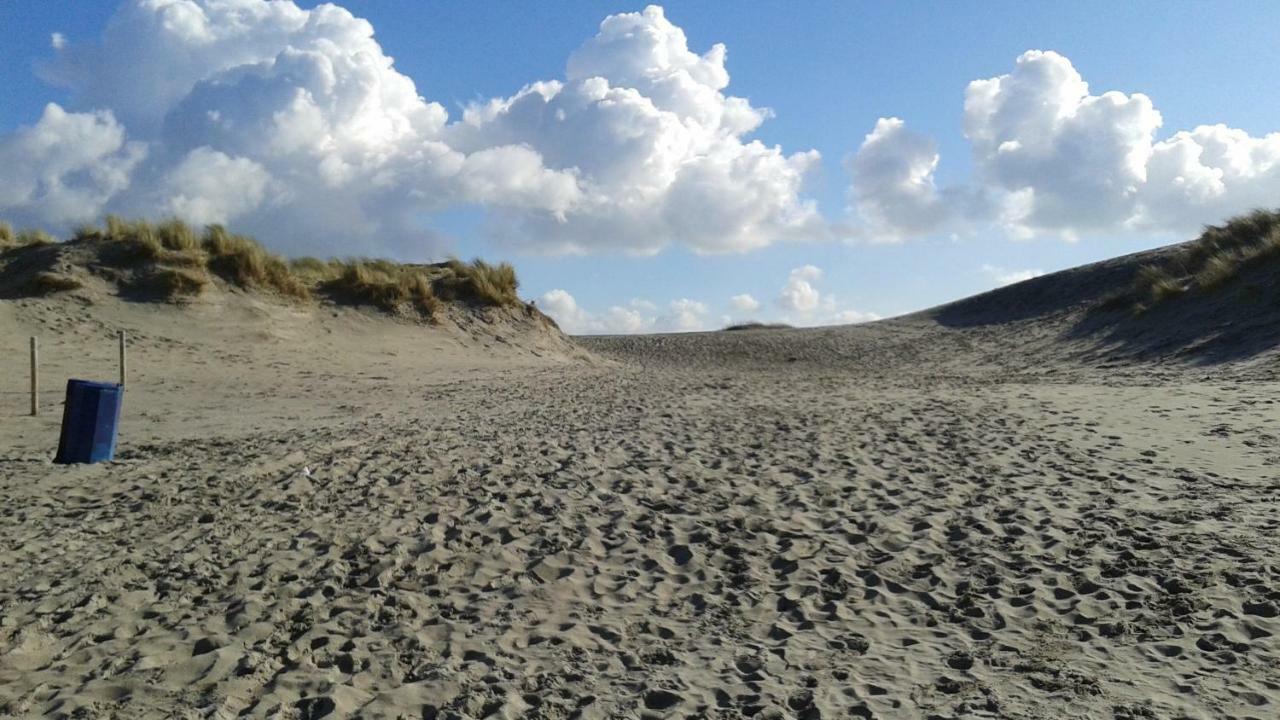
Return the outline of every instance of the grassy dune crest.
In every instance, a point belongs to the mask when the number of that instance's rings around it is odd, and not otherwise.
[[[1245,271],[1255,266],[1280,260],[1280,210],[1256,210],[1234,218],[1219,226],[1210,226],[1193,242],[1167,260],[1141,268],[1129,293],[1138,311],[1144,311],[1178,296],[1190,293],[1211,294],[1233,283]]]
[[[56,242],[53,237],[41,230],[27,229],[16,231],[10,223],[0,221],[0,252],[19,248],[50,245]]]
[[[522,307],[515,270],[509,263],[491,264],[479,259],[467,263],[456,259],[434,264],[404,264],[378,259],[321,259],[305,257],[289,261],[268,251],[252,237],[233,233],[220,225],[209,225],[200,232],[178,219],[155,222],[107,216],[103,226],[87,225],[78,228],[63,248],[89,251],[83,264],[89,272],[116,282],[122,290],[140,298],[186,303],[205,291],[217,278],[231,286],[300,301],[322,298],[338,303],[370,306],[386,312],[416,315],[436,322],[449,303],[477,307]],[[7,223],[0,223],[0,252],[6,253],[53,246],[58,242],[46,233],[32,230],[16,231]],[[65,272],[39,271],[25,286],[28,295],[45,295],[81,288],[84,283]]]

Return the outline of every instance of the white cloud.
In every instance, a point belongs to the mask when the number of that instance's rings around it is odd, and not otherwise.
[[[557,321],[564,330],[572,334],[622,334],[705,331],[713,329],[710,308],[704,303],[686,298],[674,299],[664,307],[642,299],[634,299],[625,305],[612,306],[596,314],[581,307],[573,296],[563,289],[555,289],[544,294],[537,301],[538,306]],[[795,325],[806,326],[869,322],[880,319],[879,315],[842,306],[832,294],[819,292],[814,286],[823,276],[822,269],[812,265],[805,265],[791,271],[778,303],[783,312],[779,320]],[[742,294],[730,298],[729,305],[736,313],[751,312],[763,307],[752,295]],[[732,315],[720,315],[715,318],[720,326],[731,324],[736,318]]]
[[[990,277],[998,287],[1001,287],[1021,282],[1044,275],[1044,271],[1039,269],[1033,269],[1011,270],[987,264],[982,266],[982,271]]]
[[[570,57],[564,82],[536,82],[511,97],[474,105],[445,133],[450,145],[468,153],[498,144],[518,144],[534,149],[549,168],[573,173],[580,195],[560,214],[511,207],[497,214],[497,236],[518,243],[566,252],[618,249],[651,254],[676,241],[703,253],[751,250],[791,237],[812,237],[825,231],[814,204],[799,196],[804,176],[820,159],[814,151],[786,155],[778,148],[743,139],[770,114],[722,91],[728,86],[724,47],[719,44],[701,56],[689,50],[684,32],[667,20],[662,9],[652,5],[640,13],[613,15],[601,24],[599,33]]]
[[[611,16],[567,59],[563,78],[536,80],[509,96],[474,103],[453,120],[441,104],[424,97],[378,45],[372,25],[335,4],[303,9],[290,0],[128,0],[116,11],[99,42],[82,45],[52,34],[54,59],[38,68],[42,78],[71,92],[70,111],[53,104],[33,125],[0,136],[6,176],[0,206],[13,219],[63,228],[109,211],[148,215],[177,211],[196,221],[217,220],[260,235],[278,249],[294,252],[426,254],[424,218],[451,207],[479,205],[496,240],[533,252],[651,254],[676,244],[700,253],[742,252],[791,239],[822,239],[834,235],[802,188],[821,158],[816,151],[787,152],[751,138],[772,113],[731,94],[724,45],[696,51],[659,6]],[[1157,140],[1162,120],[1152,101],[1140,93],[1093,92],[1066,56],[1034,49],[1020,56],[1009,73],[971,82],[964,95],[964,131],[972,146],[974,174],[970,183],[939,187],[937,145],[896,117],[881,117],[846,164],[854,179],[849,201],[861,222],[850,234],[891,241],[927,234],[969,233],[994,224],[1015,236],[1132,232],[1184,233],[1280,196],[1280,133],[1259,137],[1222,125],[1205,125]],[[226,170],[227,183],[197,177],[200,168]],[[796,285],[788,303],[812,303],[811,293]]]
[[[791,271],[787,282],[783,287],[778,298],[778,304],[785,311],[807,314],[817,310],[822,303],[822,294],[814,287],[814,283],[822,277],[822,270],[812,265],[806,265]]]
[[[951,208],[943,201],[934,184],[934,175],[939,159],[935,141],[928,137],[908,130],[899,118],[880,118],[872,132],[867,135],[856,154],[847,159],[846,166],[853,178],[852,200],[857,210],[870,226],[873,238],[892,240],[936,231],[952,214]]]
[[[706,324],[707,307],[703,303],[683,298],[671,301],[668,313],[656,318],[655,325],[661,331],[679,332],[697,331],[707,329]]]
[[[1247,209],[1275,206],[1280,195],[1280,133],[1272,133],[1260,138],[1251,136],[1244,131],[1219,124],[1180,132],[1154,146],[1147,168],[1147,183],[1139,190],[1137,210],[1132,221],[1136,228],[1186,232],[1203,224],[1219,221]]]
[[[1012,73],[970,83],[965,95],[965,132],[972,145],[979,180],[1012,193],[1027,193],[1006,221],[1018,231],[1060,233],[1068,236],[1120,226],[1133,214],[1135,198],[1146,179],[1146,164],[1152,153],[1152,138],[1163,121],[1149,98],[1139,93],[1128,95],[1112,91],[1096,97],[1068,59],[1054,52],[1028,51],[1018,58]]]
[[[854,324],[877,321],[882,317],[875,313],[849,309],[840,311],[836,313],[832,317],[833,322],[837,324]]]
[[[258,206],[262,203],[271,180],[269,173],[260,164],[244,158],[233,158],[207,147],[194,150],[168,174],[162,185],[168,191],[167,213],[181,217],[198,224],[221,222]]]
[[[759,301],[749,294],[741,294],[730,297],[730,305],[733,310],[740,314],[749,313],[758,310],[761,306]]]
[[[777,299],[777,305],[783,311],[782,320],[793,325],[805,326],[867,322],[880,319],[879,315],[842,306],[834,294],[821,292],[817,286],[824,276],[824,271],[813,265],[804,265],[790,271],[788,278]]]
[[[121,5],[98,44],[56,46],[56,57],[39,70],[46,80],[71,90],[77,107],[91,108],[148,149],[147,161],[104,190],[95,207],[146,214],[175,210],[194,220],[230,221],[288,251],[402,252],[422,238],[421,216],[456,205],[477,204],[486,209],[494,238],[543,253],[615,250],[645,254],[679,243],[699,252],[737,252],[826,231],[813,203],[800,195],[804,177],[819,161],[816,151],[789,154],[748,138],[771,113],[725,92],[729,83],[724,45],[699,54],[690,50],[685,34],[657,6],[605,18],[598,32],[568,58],[564,79],[534,82],[512,96],[476,103],[452,124],[443,106],[424,98],[379,46],[370,23],[333,4],[304,10],[290,1],[132,0]],[[195,179],[197,166],[218,162],[249,183],[238,191]],[[175,178],[186,181],[177,190],[166,184]]]
[[[933,179],[940,159],[932,139],[909,131],[898,118],[881,118],[847,165],[853,176],[852,199],[866,230],[874,238],[894,240],[921,234],[967,232],[982,224],[997,224],[1014,238],[1051,235],[1072,239],[1087,233],[1153,232],[1191,235],[1201,226],[1261,205],[1272,205],[1280,194],[1280,132],[1258,138],[1224,125],[1203,126],[1156,141],[1163,119],[1148,96],[1111,91],[1096,95],[1067,58],[1055,52],[1032,50],[1019,56],[1011,73],[970,83],[964,97],[964,131],[971,144],[975,171],[970,185],[937,189]]]
[[[131,173],[147,152],[142,144],[127,140],[125,130],[110,112],[71,113],[50,102],[37,123],[0,137],[0,164],[5,178],[0,183],[0,211],[19,223],[64,226],[95,218],[110,198],[129,186]]]
[[[588,314],[579,306],[573,296],[563,289],[554,289],[543,294],[536,302],[540,310],[553,318],[564,331],[574,334],[580,334],[588,331],[592,320]]]
[[[572,334],[631,334],[651,332],[682,332],[708,330],[708,308],[703,303],[683,298],[672,301],[662,313],[654,303],[636,298],[626,305],[614,305],[599,314],[593,314],[580,307],[571,294],[561,289],[553,289],[537,299],[538,307],[556,320],[563,330]]]

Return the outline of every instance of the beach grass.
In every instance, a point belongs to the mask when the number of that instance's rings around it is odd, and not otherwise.
[[[478,258],[468,262],[454,258],[435,264],[409,264],[370,258],[322,259],[307,256],[289,260],[271,252],[251,236],[232,232],[223,225],[211,224],[199,231],[177,218],[157,222],[108,215],[102,225],[86,224],[75,229],[69,241],[94,248],[95,265],[114,269],[116,278],[138,295],[184,302],[203,293],[217,277],[232,287],[270,293],[289,300],[308,301],[320,297],[341,304],[367,305],[396,314],[414,314],[435,322],[442,318],[448,303],[476,307],[522,307],[516,270],[508,263],[490,263]],[[16,231],[7,223],[0,223],[0,249],[53,244],[56,240],[42,231]],[[44,278],[30,288],[42,295],[73,288],[71,282]]]

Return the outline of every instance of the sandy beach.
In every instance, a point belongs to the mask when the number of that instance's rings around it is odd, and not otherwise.
[[[574,340],[500,319],[434,329],[341,308],[301,308],[221,290],[186,308],[114,300],[31,299],[0,302],[0,334],[6,342],[0,458],[0,714],[13,717],[796,718],[1273,718],[1280,706],[1280,515],[1280,383],[1273,351],[1233,359],[1067,336],[1074,287],[1083,292],[1105,267],[1056,279],[1058,316],[1035,306],[1044,283],[906,318],[861,326]],[[51,464],[66,377],[113,378],[116,329],[130,332],[132,362],[117,460],[87,467]],[[42,336],[45,413],[25,418],[26,336]]]

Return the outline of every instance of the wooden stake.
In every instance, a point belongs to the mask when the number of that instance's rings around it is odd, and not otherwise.
[[[30,337],[30,368],[31,378],[31,416],[38,416],[38,391],[39,387],[38,374],[38,344],[37,337]]]
[[[126,333],[122,329],[119,333],[119,360],[120,384],[124,386],[126,379],[126,372],[127,368],[126,355]]]

